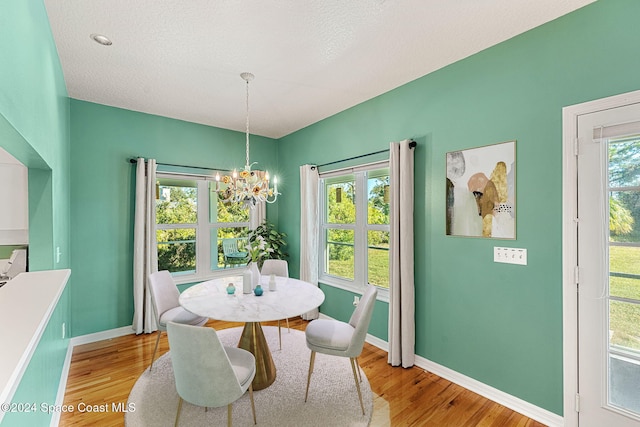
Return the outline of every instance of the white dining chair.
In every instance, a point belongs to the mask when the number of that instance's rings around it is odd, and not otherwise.
[[[288,266],[288,262],[285,260],[272,259],[268,259],[263,262],[261,273],[262,276],[269,276],[273,274],[280,277],[289,277]],[[279,346],[280,350],[282,349],[281,334],[281,329],[280,320],[278,320],[278,326]],[[286,322],[289,334],[290,332],[289,321],[286,317]]]
[[[363,415],[365,412],[358,377],[362,380],[357,358],[361,354],[372,315],[378,289],[373,285],[369,284],[366,289],[348,323],[332,319],[317,319],[310,322],[305,331],[307,346],[311,352],[305,398],[307,402],[310,381],[313,370],[316,352],[320,353],[349,358]]]
[[[164,270],[153,273],[149,276],[149,287],[151,295],[154,312],[158,329],[157,334],[157,338],[150,367],[152,370],[162,331],[166,331],[167,323],[173,322],[197,326],[203,326],[208,320],[208,318],[195,315],[181,307],[179,303],[179,299],[180,293],[175,284],[171,275],[168,271]]]
[[[183,401],[206,408],[227,406],[227,425],[232,427],[232,403],[241,398],[248,389],[250,398],[254,424],[256,424],[256,416],[252,382],[256,373],[256,365],[254,355],[248,351],[234,347],[223,347],[214,328],[202,328],[172,322],[168,322],[167,329],[170,349],[170,353],[179,400],[175,426],[178,424]]]

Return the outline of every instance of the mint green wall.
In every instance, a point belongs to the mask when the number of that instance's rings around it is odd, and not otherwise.
[[[74,285],[71,296],[73,311],[72,335],[77,336],[131,325],[133,314],[133,248],[135,168],[127,159],[134,157],[156,158],[157,162],[200,167],[230,168],[243,166],[245,161],[245,137],[240,133],[81,101],[71,100],[71,196],[72,200],[71,219],[73,224],[71,265],[74,277]],[[259,166],[277,172],[277,150],[274,139],[251,137],[251,160],[259,160]],[[275,211],[268,211],[269,217],[273,217]]]
[[[43,0],[5,0],[0,3],[0,49],[2,60],[0,68],[0,146],[28,167],[29,191],[29,266],[31,270],[69,268],[69,103],[63,76],[51,33]],[[69,292],[65,291],[26,371],[13,402],[33,401],[38,402],[54,400],[69,339],[61,339],[62,323],[70,324]],[[51,416],[39,415],[35,421],[26,415],[8,414],[2,425],[46,425]],[[62,254],[59,262],[55,262],[53,253],[58,246]]]
[[[30,267],[37,270],[68,267],[69,233],[69,101],[57,53],[42,0],[7,0],[0,4],[0,50],[3,59],[0,73],[0,146],[14,156],[29,168]],[[62,255],[60,263],[53,264],[53,255],[55,246],[60,246]],[[38,175],[32,179],[32,174],[35,169],[39,170]]]
[[[561,267],[562,162],[561,107],[639,89],[640,41],[636,27],[640,9],[638,0],[603,0],[380,96],[288,136],[278,143],[285,175],[297,177],[299,164],[327,162],[387,148],[389,141],[413,138],[419,143],[415,153],[415,266],[417,354],[552,412],[562,414],[562,278]],[[517,140],[517,241],[507,241],[445,236],[445,154],[451,151],[511,140]],[[299,180],[293,180],[280,205],[279,227],[291,236],[292,270],[297,275],[299,243]],[[492,263],[494,245],[528,248],[528,266],[517,266]],[[342,290],[330,290],[322,310],[350,313],[349,306],[334,310],[353,298]],[[375,324],[386,321],[387,311],[377,309]]]

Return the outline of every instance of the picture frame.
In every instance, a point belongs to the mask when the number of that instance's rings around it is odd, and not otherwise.
[[[516,140],[513,140],[489,145],[446,153],[446,235],[455,236],[508,239],[516,239]]]

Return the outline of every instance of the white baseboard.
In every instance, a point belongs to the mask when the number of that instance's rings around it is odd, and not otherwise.
[[[64,399],[70,366],[72,358],[73,350],[73,345],[71,345],[71,338],[68,344],[67,350],[59,383],[55,404],[58,408],[64,404]],[[50,427],[58,427],[61,415],[61,411],[53,411],[53,415],[50,423]]]
[[[56,405],[61,405],[64,403],[64,399],[70,366],[73,353],[73,348],[76,346],[114,338],[135,333],[134,332],[131,325],[119,328],[100,332],[71,338],[68,344],[67,351],[59,383],[56,399]],[[58,427],[61,414],[59,411],[54,411],[51,421],[50,427]]]
[[[563,417],[532,404],[453,370],[416,355],[416,366],[450,381],[482,396],[550,427],[559,427],[564,426],[564,421]]]
[[[71,338],[70,343],[72,347],[104,340],[109,339],[115,338],[127,335],[134,334],[132,326],[123,327],[105,331],[89,334]]]
[[[532,404],[451,369],[422,357],[416,355],[415,365],[420,368],[439,376],[510,409],[550,427],[559,427],[564,426],[564,421],[563,417]],[[388,352],[388,342],[374,336],[367,334],[366,342]],[[333,319],[330,317],[321,313],[319,318],[329,319]]]

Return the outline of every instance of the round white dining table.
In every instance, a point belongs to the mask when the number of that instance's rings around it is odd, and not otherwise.
[[[245,324],[238,346],[253,353],[256,359],[256,374],[253,384],[254,390],[264,389],[273,383],[276,377],[276,369],[260,323],[264,321],[272,321],[295,317],[320,306],[324,300],[324,294],[318,287],[307,282],[296,279],[276,276],[276,291],[269,291],[269,276],[261,276],[260,283],[264,293],[259,297],[253,293],[243,294],[242,276],[232,276],[206,281],[193,286],[181,293],[179,300],[182,307],[196,315],[218,320],[246,323]],[[234,285],[235,291],[232,295],[226,291],[229,283]]]

